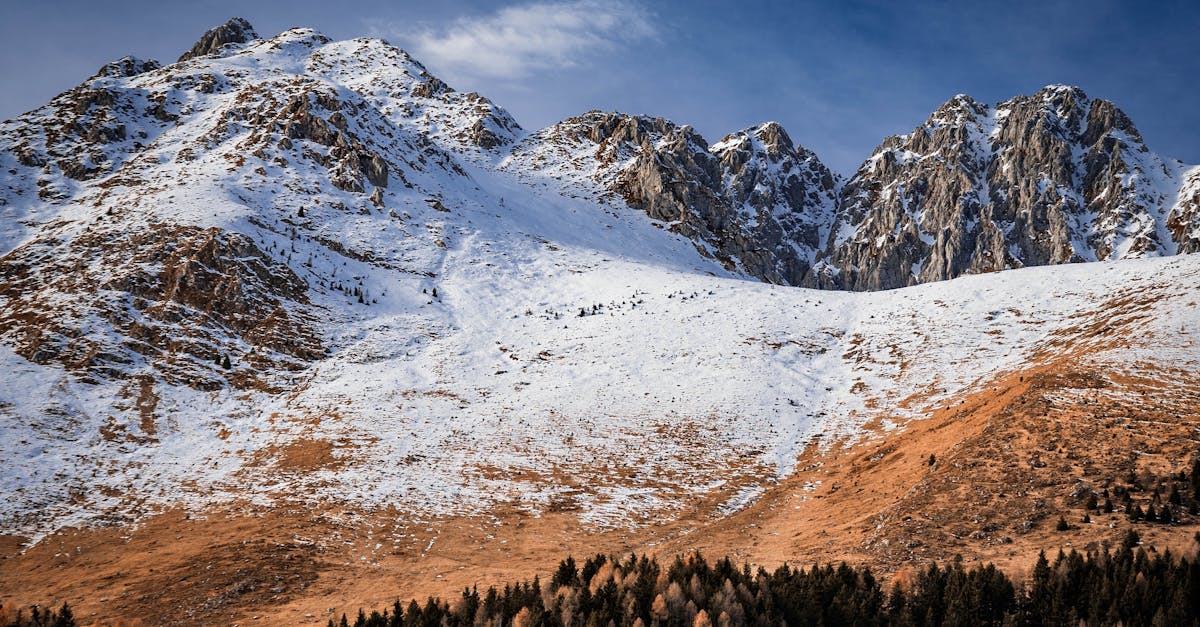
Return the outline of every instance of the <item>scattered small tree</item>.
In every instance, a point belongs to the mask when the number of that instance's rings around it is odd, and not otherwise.
[[[1137,531],[1130,528],[1123,537],[1122,542],[1122,546],[1131,549],[1136,548],[1141,542],[1141,538]]]

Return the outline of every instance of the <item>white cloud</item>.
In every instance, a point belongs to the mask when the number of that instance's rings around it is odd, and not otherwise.
[[[636,5],[617,1],[578,0],[569,2],[535,2],[507,7],[489,16],[460,18],[448,25],[398,33],[396,38],[405,42],[414,56],[431,66],[457,74],[508,79],[525,77],[538,72],[580,66],[599,55],[618,49],[621,45],[655,37],[657,32],[648,13]]]

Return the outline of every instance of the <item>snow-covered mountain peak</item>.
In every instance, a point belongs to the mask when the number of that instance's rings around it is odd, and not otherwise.
[[[979,102],[967,94],[956,94],[937,108],[929,118],[930,122],[945,123],[960,123],[964,120],[972,120],[988,114],[989,108],[987,104]]]
[[[744,152],[755,152],[762,151],[771,159],[778,159],[786,155],[793,155],[796,151],[795,145],[783,126],[773,121],[768,121],[756,126],[747,128],[728,135],[718,142],[710,146],[709,150],[715,154],[722,157],[731,151]]]
[[[1131,119],[1111,101],[1091,98],[1080,87],[1063,85],[1049,85],[1030,96],[1018,96],[998,104],[997,109],[1008,115],[1017,112],[1017,118],[1029,120],[1033,128],[1014,128],[1009,131],[1011,135],[1027,132],[1043,133],[1048,132],[1058,136],[1067,141],[1079,142],[1089,148],[1109,137],[1116,137],[1131,144],[1140,152],[1148,151],[1139,132]]]
[[[475,92],[459,92],[431,73],[420,63],[403,50],[379,38],[360,38],[330,43],[313,52],[306,62],[306,71],[345,86],[366,98],[397,124],[410,127],[428,136],[444,148],[476,157],[478,151],[490,152],[512,143],[523,131],[508,111]]]
[[[1196,249],[1200,242],[1179,235],[1192,232],[1196,212],[1186,194],[1180,195],[1185,166],[1150,153],[1129,117],[1109,101],[1093,99],[1076,87],[1051,85],[1030,96],[1019,96],[989,107],[964,96],[954,96],[911,134],[888,137],[845,186],[835,234],[815,284],[866,289],[900,286],[972,273],[1035,265],[1161,255]]]

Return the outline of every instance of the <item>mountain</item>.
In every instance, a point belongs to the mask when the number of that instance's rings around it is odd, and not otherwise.
[[[726,269],[770,282],[788,285],[799,284],[810,269],[825,235],[822,225],[830,223],[836,204],[836,178],[810,150],[795,146],[782,127],[772,122],[731,134],[712,147],[689,126],[680,126],[663,119],[593,111],[534,133],[518,145],[502,168],[514,172],[553,172],[556,177],[577,181],[590,199],[640,210],[667,228],[694,241],[702,253],[719,261]]]
[[[861,290],[884,289],[1018,267],[1085,261],[1110,260],[1195,252],[1198,248],[1195,191],[1187,192],[1198,170],[1155,155],[1146,146],[1131,120],[1109,101],[1089,99],[1078,87],[1050,86],[1029,97],[1016,97],[990,108],[963,95],[953,97],[912,133],[888,138],[842,188],[840,211],[822,266],[811,282],[819,286]]]
[[[1076,514],[1087,495],[1119,486],[1148,499],[1155,481],[1189,463],[1194,445],[1197,271],[1200,207],[1200,171],[1150,154],[1130,121],[1110,104],[1060,87],[991,107],[958,96],[911,134],[890,138],[846,181],[770,121],[709,143],[691,128],[658,118],[592,111],[530,133],[483,95],[455,91],[403,51],[377,38],[334,42],[307,28],[262,38],[242,19],[209,31],[174,64],[122,58],[40,108],[0,124],[0,451],[8,464],[0,507],[0,595],[92,593],[88,612],[157,622],[169,608],[204,624],[245,621],[266,605],[298,622],[344,601],[349,585],[392,577],[433,592],[557,560],[570,550],[663,551],[706,545],[766,563],[836,554],[896,569],[906,560],[962,553],[996,560],[1049,545],[1046,516]],[[1116,536],[1136,524],[1122,519],[1068,537]],[[1176,542],[1196,519],[1144,534]]]

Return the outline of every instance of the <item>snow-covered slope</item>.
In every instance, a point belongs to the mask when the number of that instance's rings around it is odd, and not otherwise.
[[[454,92],[403,52],[378,39],[335,42],[304,28],[261,40],[247,24],[230,22],[171,66],[125,58],[43,107],[0,125],[0,365],[0,449],[11,469],[0,476],[0,530],[34,534],[60,525],[130,517],[173,503],[195,506],[226,499],[345,500],[364,507],[394,505],[421,514],[486,511],[503,504],[534,510],[569,509],[598,525],[655,519],[710,495],[735,510],[782,474],[812,438],[863,437],[863,425],[884,429],[1075,339],[1072,328],[1110,316],[1125,293],[1155,297],[1139,326],[1146,338],[1113,354],[1094,346],[1089,359],[1195,362],[1195,353],[1171,348],[1195,341],[1198,256],[1003,273],[873,295],[807,290],[751,280],[797,281],[829,233],[837,202],[837,182],[818,160],[769,123],[708,145],[688,129],[656,119],[594,113],[527,136],[504,110],[478,95]]]

